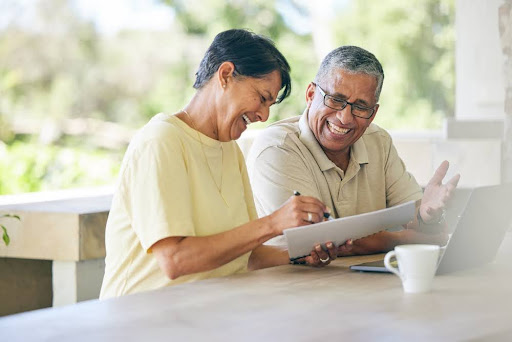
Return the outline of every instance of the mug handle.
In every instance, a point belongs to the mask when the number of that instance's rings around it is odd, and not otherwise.
[[[390,260],[392,257],[396,257],[396,253],[393,249],[392,251],[389,251],[385,256],[384,260],[384,264],[387,270],[388,270],[401,278],[403,278],[402,277],[398,269],[399,268],[394,267],[390,264]]]

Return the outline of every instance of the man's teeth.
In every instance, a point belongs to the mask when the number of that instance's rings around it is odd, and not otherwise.
[[[244,120],[246,124],[246,125],[250,125],[252,123],[250,119],[249,119],[247,115],[243,114],[245,115],[242,115],[242,117]]]
[[[327,122],[328,126],[333,133],[341,134],[345,134],[351,130],[349,129],[344,129],[337,126],[329,122]]]

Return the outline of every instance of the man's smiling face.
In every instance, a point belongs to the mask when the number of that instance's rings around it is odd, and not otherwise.
[[[348,158],[351,146],[361,137],[374,118],[378,109],[375,96],[377,84],[377,80],[374,76],[363,73],[351,73],[341,69],[336,69],[316,86],[313,82],[307,87],[306,98],[308,106],[308,123],[317,140],[328,157],[334,162],[340,158]],[[351,105],[347,105],[343,110],[332,109],[324,105],[324,98],[317,86],[322,88],[327,94],[339,99],[364,107],[375,107],[375,113],[368,119],[353,116],[351,112]]]

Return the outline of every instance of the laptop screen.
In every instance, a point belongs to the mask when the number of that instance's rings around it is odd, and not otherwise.
[[[512,197],[512,184],[504,184],[500,185],[480,187],[473,190],[451,237],[437,271],[440,274],[485,264],[493,260],[504,237],[512,222],[512,207],[509,202]]]
[[[512,206],[510,202],[512,195],[512,184],[502,184],[502,185],[478,187],[471,190],[465,189],[458,190],[458,198],[453,198],[460,203],[456,205],[451,205],[448,209],[447,221],[448,225],[453,227],[453,232],[442,256],[436,274],[442,274],[486,264],[494,259],[506,233],[512,224]],[[352,270],[380,272],[387,272],[382,261],[350,266]]]

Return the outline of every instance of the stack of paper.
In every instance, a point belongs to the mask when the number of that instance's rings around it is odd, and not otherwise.
[[[415,202],[412,201],[393,207],[372,212],[337,219],[300,227],[287,229],[283,232],[287,242],[290,259],[296,259],[310,254],[315,244],[323,244],[329,241],[333,242],[337,246],[341,245],[349,239],[355,240],[375,233],[407,223],[414,219],[415,211]]]

